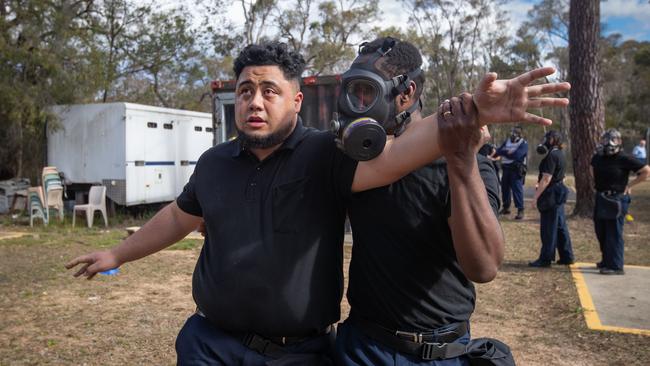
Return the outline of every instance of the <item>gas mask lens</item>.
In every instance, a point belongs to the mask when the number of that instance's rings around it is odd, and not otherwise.
[[[346,89],[347,101],[352,111],[358,113],[366,113],[374,104],[378,95],[378,89],[371,81],[360,79],[362,80],[354,80],[349,82]]]

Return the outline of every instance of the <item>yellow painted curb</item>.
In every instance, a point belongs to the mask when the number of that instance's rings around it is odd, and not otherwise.
[[[585,280],[580,268],[583,267],[593,266],[593,264],[587,263],[576,263],[570,266],[570,267],[576,287],[587,325],[588,329],[603,331],[609,331],[642,335],[646,335],[650,336],[650,330],[633,328],[609,326],[602,325]],[[649,269],[649,267],[628,265],[624,265],[627,267]]]

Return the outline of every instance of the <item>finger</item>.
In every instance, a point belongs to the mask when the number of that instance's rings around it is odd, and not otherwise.
[[[80,268],[73,276],[75,277],[79,277],[80,275],[84,274],[90,265],[91,264],[86,264]]]
[[[566,98],[552,98],[540,98],[530,99],[527,104],[527,108],[532,108],[553,107],[565,107],[569,104],[569,100]]]
[[[70,269],[81,263],[89,263],[93,261],[89,255],[84,255],[76,258],[65,264],[65,269]]]
[[[438,115],[440,119],[443,118],[445,109],[444,110],[445,106],[446,103],[441,103],[438,108]]]
[[[479,90],[485,91],[488,90],[490,86],[497,78],[497,73],[493,72],[491,72],[486,74],[480,82],[478,87],[478,91]]]
[[[460,98],[456,97],[452,97],[450,103],[450,111],[452,115],[461,115],[461,102]]]
[[[86,276],[90,276],[90,277],[94,276],[97,272],[104,271],[109,269],[111,268],[105,268],[107,269],[102,268],[98,262],[94,262],[96,263],[91,264],[86,271]]]
[[[538,85],[531,86],[527,88],[527,93],[528,97],[535,97],[540,96],[546,94],[550,94],[554,93],[563,92],[570,90],[570,83],[566,82],[560,83],[550,83]]]
[[[553,122],[549,119],[538,116],[530,113],[526,113],[524,119],[525,122],[538,124],[543,125],[551,125],[552,123]]]
[[[555,72],[555,68],[551,67],[543,67],[525,73],[513,79],[523,85],[528,85],[533,81],[540,78],[551,75]]]
[[[460,95],[461,101],[461,106],[463,110],[463,113],[468,114],[475,114],[476,110],[472,95],[468,93],[463,93]]]
[[[97,273],[97,272],[90,274],[87,276],[87,280],[91,280]]]

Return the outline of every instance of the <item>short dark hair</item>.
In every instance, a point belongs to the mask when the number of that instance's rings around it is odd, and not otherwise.
[[[384,55],[385,61],[382,65],[382,70],[388,73],[391,78],[398,75],[407,73],[420,68],[423,62],[422,57],[419,51],[414,45],[407,41],[403,41],[393,37],[380,37],[362,46],[359,52],[360,55],[363,55],[375,52],[383,46],[384,42],[392,40],[396,41],[391,51]],[[420,73],[414,80],[417,86],[415,97],[420,98],[425,80],[424,74]]]
[[[274,65],[279,67],[282,71],[286,79],[299,82],[305,67],[305,61],[301,54],[297,52],[289,50],[287,44],[275,41],[261,44],[252,44],[247,46],[243,49],[235,60],[233,69],[235,73],[236,79],[238,79],[243,69],[248,66],[261,66]]]

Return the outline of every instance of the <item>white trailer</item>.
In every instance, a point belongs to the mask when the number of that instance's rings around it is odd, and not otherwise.
[[[48,163],[64,173],[66,184],[104,184],[107,188],[107,196],[118,204],[128,206],[149,203],[172,201],[182,190],[193,171],[199,156],[212,145],[214,132],[220,143],[222,132],[213,130],[211,114],[126,103],[107,103],[103,104],[69,105],[52,107],[52,111],[58,116],[60,128],[48,133]]]

